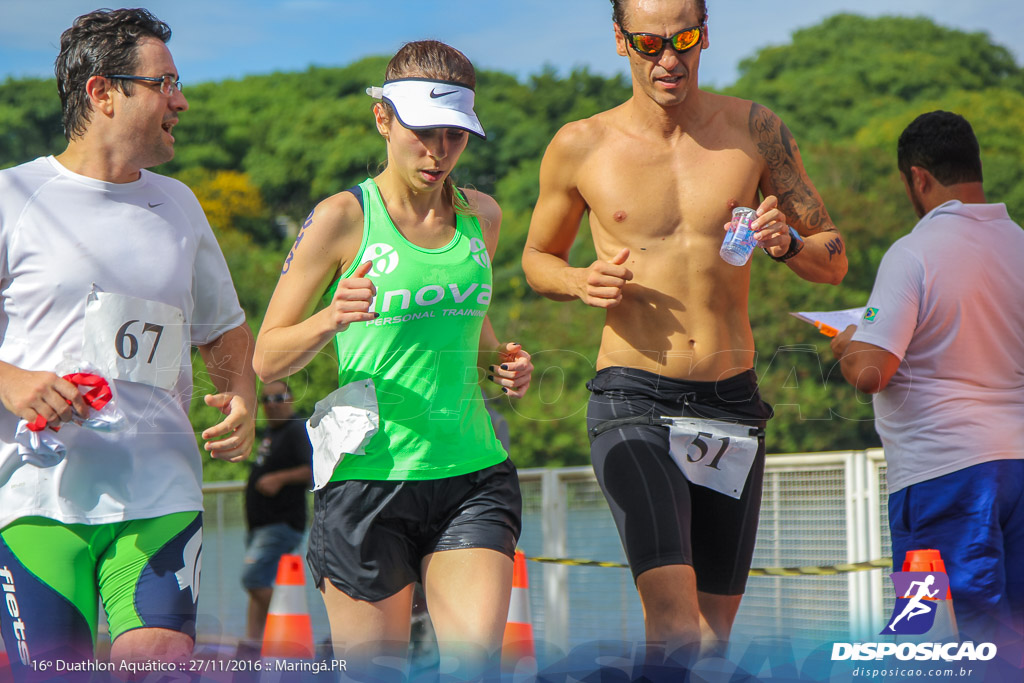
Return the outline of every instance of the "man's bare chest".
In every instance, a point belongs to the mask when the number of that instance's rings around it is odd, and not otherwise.
[[[590,210],[592,226],[613,235],[622,232],[639,237],[661,238],[682,233],[720,235],[721,225],[728,220],[732,205],[756,205],[760,173],[760,163],[745,150],[696,148],[680,151],[656,150],[640,146],[616,145],[593,151],[586,167],[581,170],[578,187]]]

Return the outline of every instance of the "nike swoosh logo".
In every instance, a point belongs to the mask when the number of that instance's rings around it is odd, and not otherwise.
[[[163,202],[159,203],[155,203],[157,204],[152,203],[148,203],[148,206],[151,208],[155,208],[160,206],[163,205]]]
[[[454,90],[446,92],[437,93],[433,88],[429,94],[430,98],[438,98],[459,92]]]

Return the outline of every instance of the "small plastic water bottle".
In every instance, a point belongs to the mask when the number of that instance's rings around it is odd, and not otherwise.
[[[720,250],[721,258],[733,266],[743,266],[748,262],[756,245],[753,232],[750,228],[750,224],[756,217],[756,210],[745,207],[735,207],[732,212],[731,226],[727,233]]]

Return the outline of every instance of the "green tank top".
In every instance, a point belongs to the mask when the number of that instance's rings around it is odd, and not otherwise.
[[[358,255],[341,277],[349,277],[359,264],[369,260],[374,264],[368,275],[378,290],[371,309],[380,314],[376,320],[352,324],[334,337],[339,361],[339,386],[370,377],[375,384],[380,418],[379,430],[365,447],[365,454],[348,454],[334,471],[331,481],[358,479],[377,480],[426,480],[450,477],[477,471],[504,461],[508,457],[495,434],[482,400],[477,367],[481,329],[491,299],[491,265],[477,217],[457,215],[455,238],[446,246],[430,250],[412,244],[394,227],[372,178],[361,183],[364,217],[363,236]],[[324,295],[329,302],[337,287],[337,280]]]

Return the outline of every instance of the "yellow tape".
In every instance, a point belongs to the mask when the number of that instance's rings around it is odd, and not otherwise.
[[[842,574],[891,567],[891,558],[881,558],[864,562],[817,566],[789,567],[750,568],[749,576],[822,576]],[[628,568],[628,564],[578,559],[543,557],[526,557],[531,561],[569,566],[601,567],[608,568]]]
[[[589,560],[543,557],[531,557],[527,556],[526,559],[537,562],[573,566],[603,567],[614,568],[628,568],[627,564]]]
[[[797,576],[834,575],[892,567],[891,558],[880,558],[864,562],[819,566],[791,567],[752,568],[749,573],[750,576]]]

